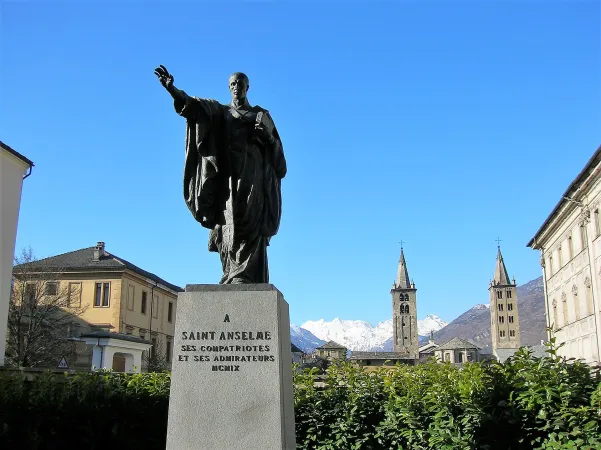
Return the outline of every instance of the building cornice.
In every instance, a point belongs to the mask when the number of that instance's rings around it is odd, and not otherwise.
[[[570,184],[560,200],[546,219],[533,238],[527,243],[527,247],[534,249],[542,249],[541,243],[545,243],[546,239],[552,234],[577,207],[583,208],[585,214],[589,207],[581,201],[585,195],[584,191],[595,179],[601,170],[601,145],[589,160],[585,166],[574,180]]]
[[[30,168],[34,166],[34,163],[29,159],[1,141],[0,142],[0,148],[18,159],[25,164],[25,165],[30,167]]]

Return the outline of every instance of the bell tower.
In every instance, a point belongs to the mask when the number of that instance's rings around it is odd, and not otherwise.
[[[416,288],[414,283],[410,280],[405,259],[403,247],[401,245],[401,250],[396,281],[394,283],[391,290],[393,313],[393,352],[413,358],[418,359],[418,350],[419,352],[418,340],[416,298]]]
[[[489,286],[491,325],[491,334],[493,355],[497,356],[496,349],[518,349],[520,346],[520,333],[517,302],[517,293],[515,279],[510,281],[499,245],[498,249],[494,276]]]

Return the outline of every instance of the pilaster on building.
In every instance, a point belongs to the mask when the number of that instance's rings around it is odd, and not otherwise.
[[[498,358],[503,359],[499,353],[506,353],[502,350],[517,350],[521,345],[517,298],[517,287],[515,279],[510,280],[501,251],[500,246],[498,248],[494,275],[489,285],[491,326],[491,334],[493,354]]]
[[[414,281],[410,281],[403,248],[401,250],[398,266],[397,277],[391,289],[393,313],[393,351],[402,355],[417,359],[419,355],[417,320],[416,289]]]

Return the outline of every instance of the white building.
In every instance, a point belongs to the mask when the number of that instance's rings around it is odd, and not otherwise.
[[[32,161],[0,141],[0,209],[1,213],[0,226],[0,366],[4,365],[5,348],[8,312],[16,236],[21,197],[23,179],[30,175],[33,165]]]
[[[583,169],[569,186],[560,200],[527,246],[541,251],[541,256],[546,304],[547,326],[552,328],[558,344],[565,344],[559,351],[560,356],[581,358],[590,363],[599,363],[601,351],[601,162],[601,147],[599,147]]]

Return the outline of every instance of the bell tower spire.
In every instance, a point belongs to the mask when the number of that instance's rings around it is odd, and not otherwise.
[[[497,254],[494,274],[489,286],[491,325],[491,336],[493,353],[497,358],[501,358],[497,350],[502,349],[518,349],[521,345],[517,298],[517,292],[515,280],[510,280],[499,245],[499,240],[497,240]]]
[[[391,290],[393,311],[393,351],[410,358],[418,359],[418,337],[417,322],[416,291],[415,284],[410,280],[404,253],[404,250],[401,241],[401,251],[397,271],[397,276]]]

